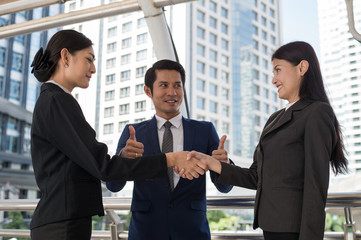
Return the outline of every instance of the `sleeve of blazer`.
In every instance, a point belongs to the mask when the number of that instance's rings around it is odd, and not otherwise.
[[[118,142],[118,145],[116,151],[116,155],[119,155],[121,150],[125,147],[127,139],[128,139],[130,134],[129,131],[129,125],[126,125],[124,129]],[[122,190],[126,184],[126,181],[115,181],[111,182],[106,182],[106,188],[112,192],[117,192]]]
[[[49,100],[48,109],[44,110],[48,115],[47,129],[48,139],[61,151],[70,159],[96,178],[104,181],[119,180],[132,180],[162,177],[167,176],[167,167],[165,155],[152,156],[135,159],[129,159],[121,158],[117,155],[110,157],[107,153],[107,146],[97,141],[95,132],[86,121],[83,115],[80,107],[76,101],[71,95],[65,94],[55,94]]]
[[[208,145],[210,146],[208,155],[212,155],[212,151],[217,149],[219,144],[219,138],[217,133],[212,123],[210,125],[210,133],[208,141]],[[233,186],[233,185],[222,184],[222,183],[217,182],[218,174],[212,171],[210,171],[210,174],[211,180],[215,186],[218,190],[219,191],[223,193],[227,193],[232,190]]]
[[[315,239],[323,239],[325,218],[325,208],[327,197],[327,193],[329,181],[329,164],[331,157],[332,151],[335,145],[337,138],[336,131],[334,127],[335,116],[332,109],[328,104],[320,103],[313,111],[307,121],[305,126],[304,141],[305,158],[304,181],[304,190],[302,210],[302,215],[300,233],[300,240]]]

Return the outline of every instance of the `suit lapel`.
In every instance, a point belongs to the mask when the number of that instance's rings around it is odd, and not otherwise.
[[[148,142],[150,143],[152,152],[153,154],[157,154],[161,153],[159,142],[157,126],[157,122],[155,116],[148,122],[148,123],[145,129],[146,129],[146,133],[145,134]]]
[[[304,101],[300,100],[290,107],[287,111],[283,110],[280,111],[275,117],[273,121],[272,121],[267,125],[265,127],[262,133],[261,138],[261,139],[270,133],[281,127],[287,123],[292,120],[293,114],[296,110],[297,111],[301,110],[310,104],[312,102]]]
[[[185,151],[189,151],[193,150],[193,143],[195,132],[194,128],[192,124],[190,124],[189,120],[182,117],[183,131],[184,136],[183,145],[183,150]]]

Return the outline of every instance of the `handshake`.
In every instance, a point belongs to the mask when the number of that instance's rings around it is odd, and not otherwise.
[[[195,151],[187,152],[188,151],[174,152],[166,153],[167,163],[167,167],[173,167],[175,172],[184,178],[191,180],[200,176],[198,175],[202,175],[209,169],[214,171],[220,174],[221,168],[220,161],[228,162],[227,152],[224,148],[224,143],[226,139],[226,134],[220,140],[219,144],[217,149],[213,151],[211,156],[201,153]],[[135,130],[133,126],[129,126],[130,135],[125,147],[121,150],[120,155],[122,157],[131,159],[143,156],[144,151],[144,147],[141,142],[137,142],[135,134]]]

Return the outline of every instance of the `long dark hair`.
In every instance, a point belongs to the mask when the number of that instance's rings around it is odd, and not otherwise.
[[[321,101],[330,104],[330,102],[327,96],[325,89],[318,59],[314,50],[311,45],[305,42],[301,41],[295,41],[282,46],[278,49],[275,52],[272,56],[272,60],[275,59],[285,60],[289,62],[294,66],[296,66],[303,60],[308,61],[309,65],[308,70],[304,76],[299,91],[299,95],[301,100]],[[335,115],[334,126],[336,130],[337,136],[337,141],[336,146],[331,155],[331,166],[335,174],[342,173],[347,173],[347,160],[344,153],[345,150],[342,137],[341,129],[338,121]]]
[[[92,41],[83,34],[74,30],[61,30],[54,34],[51,39],[50,39],[44,52],[41,47],[35,56],[33,61],[30,67],[33,67],[32,72],[37,79],[41,82],[47,81],[55,72],[57,68],[57,64],[60,58],[60,53],[63,48],[66,48],[73,56],[75,52],[89,47],[93,45]]]

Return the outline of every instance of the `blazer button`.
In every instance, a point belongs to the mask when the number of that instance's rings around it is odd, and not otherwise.
[[[172,208],[173,206],[173,204],[172,203],[168,203],[168,208]]]

